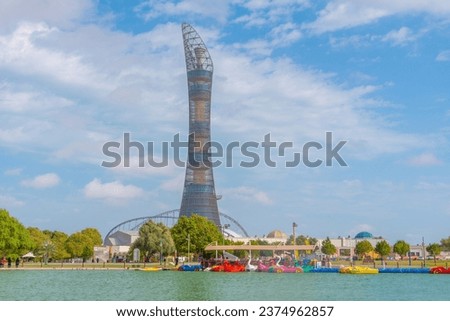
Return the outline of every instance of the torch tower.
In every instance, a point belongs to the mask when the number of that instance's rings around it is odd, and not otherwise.
[[[213,63],[209,53],[203,41],[193,27],[188,24],[182,24],[182,28],[187,76],[189,103],[189,134],[188,161],[186,169],[184,188],[179,216],[189,216],[196,214],[206,217],[212,221],[220,227],[220,220],[215,189],[212,165],[208,145],[211,141],[210,126],[211,92],[212,87]]]

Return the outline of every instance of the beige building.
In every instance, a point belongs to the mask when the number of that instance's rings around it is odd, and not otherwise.
[[[364,240],[368,240],[375,249],[377,243],[384,240],[382,237],[375,237],[369,232],[364,231],[357,234],[352,239],[350,236],[346,237],[330,238],[331,243],[336,247],[337,252],[335,256],[338,257],[353,257],[355,254],[355,248],[357,243]],[[317,244],[320,249],[322,244],[325,239],[319,239]]]

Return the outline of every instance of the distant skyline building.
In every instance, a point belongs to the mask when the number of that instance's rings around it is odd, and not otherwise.
[[[211,142],[210,126],[211,106],[211,95],[213,71],[213,63],[209,53],[204,43],[199,35],[192,26],[183,22],[182,29],[187,76],[189,103],[189,135],[188,158],[185,177],[184,187],[179,215],[190,217],[193,213],[206,217],[212,221],[218,226],[221,225],[217,202],[212,165],[210,164],[211,154],[209,149],[202,148]]]

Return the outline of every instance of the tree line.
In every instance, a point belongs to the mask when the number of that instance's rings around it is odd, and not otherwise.
[[[56,261],[73,258],[81,258],[85,260],[92,257],[94,246],[98,246],[102,245],[102,237],[98,230],[94,228],[87,228],[69,235],[61,231],[40,230],[38,227],[26,227],[15,218],[10,215],[8,211],[4,209],[0,209],[0,256],[14,259],[19,258],[28,252],[32,252],[37,257],[46,263],[50,261]]]
[[[21,256],[30,251],[45,262],[62,260],[72,258],[90,259],[93,255],[94,246],[102,246],[102,236],[96,228],[87,228],[69,235],[61,231],[40,230],[36,227],[26,227],[4,209],[0,209],[0,257],[8,256],[14,259]],[[224,238],[219,228],[213,222],[202,216],[195,214],[189,217],[181,216],[173,227],[169,228],[163,224],[149,221],[141,226],[138,239],[131,245],[129,255],[131,257],[134,249],[139,248],[142,260],[159,254],[165,256],[177,254],[211,255],[211,253],[204,253],[204,248],[209,244],[215,243],[228,245],[233,244],[243,244],[243,242],[234,242]],[[386,240],[379,241],[374,248],[369,241],[364,240],[356,244],[355,253],[360,256],[364,256],[373,251],[383,259],[392,252],[399,254],[403,259],[410,250],[410,245],[401,239],[391,247]],[[429,244],[425,249],[435,258],[443,250],[450,251],[450,236],[439,243]],[[322,242],[321,251],[326,255],[336,255],[336,248],[328,238]],[[296,237],[295,244],[302,245],[312,245],[317,243],[317,238],[301,235]],[[272,251],[252,251],[252,256],[272,256]],[[265,245],[269,243],[264,240],[251,240],[249,244],[258,245]],[[242,257],[247,254],[242,251],[234,251],[234,255]],[[293,244],[292,234],[286,243]]]
[[[402,261],[406,255],[410,252],[410,244],[403,240],[399,240],[392,246],[385,240],[380,241],[376,243],[375,248],[368,240],[364,240],[357,243],[355,247],[355,254],[361,257],[364,257],[370,253],[374,252],[379,255],[382,261],[391,253],[396,253],[401,257]],[[450,236],[449,238],[441,240],[441,244],[435,243],[430,244],[426,247],[426,251],[434,258],[436,264],[436,256],[440,255],[443,250],[450,251]],[[328,237],[322,243],[321,251],[326,255],[333,255],[337,253],[337,250]]]

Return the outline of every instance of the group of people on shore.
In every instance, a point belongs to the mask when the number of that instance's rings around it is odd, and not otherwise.
[[[0,261],[0,268],[4,268],[6,265],[9,268],[13,267],[12,266],[12,260],[9,256],[8,258],[2,257],[2,259]],[[16,258],[15,263],[15,267],[18,268],[20,264],[20,259],[18,258]]]

